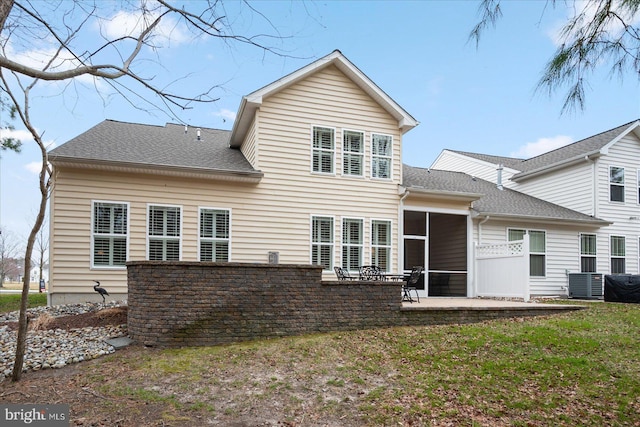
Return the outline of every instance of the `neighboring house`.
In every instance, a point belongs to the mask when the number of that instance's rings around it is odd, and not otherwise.
[[[637,120],[530,159],[516,159],[450,150],[443,150],[433,164],[433,168],[466,172],[504,186],[608,222],[605,226],[593,230],[568,233],[563,250],[565,268],[571,272],[596,272],[606,274],[640,274],[640,121]],[[507,229],[496,235],[483,234],[480,238],[486,241],[504,241]]]
[[[490,220],[513,226],[515,237],[522,238],[521,230],[549,228],[540,248],[565,244],[561,233],[595,233],[604,221],[510,190],[500,190],[494,184],[454,172],[431,173],[427,170],[402,165],[402,136],[419,123],[337,50],[330,54],[242,98],[232,131],[186,127],[170,123],[163,127],[106,120],[50,152],[54,183],[51,198],[50,303],[91,300],[93,280],[99,280],[114,298],[126,298],[127,286],[126,260],[163,260],[306,264],[324,264],[324,279],[336,279],[332,267],[340,265],[355,273],[360,265],[375,264],[390,272],[409,271],[413,265],[425,266],[426,273],[419,285],[422,296],[475,296],[478,292],[474,241],[486,234]],[[554,286],[531,287],[531,293],[563,293],[561,281],[555,279],[565,273],[551,260],[545,260],[546,274],[554,278]]]

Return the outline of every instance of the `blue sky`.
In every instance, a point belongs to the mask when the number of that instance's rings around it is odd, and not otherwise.
[[[145,56],[156,59],[139,63],[139,68],[161,86],[168,84],[174,90],[187,95],[201,92],[216,84],[221,87],[213,93],[220,99],[214,103],[196,105],[180,114],[180,119],[193,126],[231,129],[241,97],[337,49],[420,122],[420,126],[405,134],[403,141],[403,161],[409,165],[428,167],[444,148],[507,156],[529,157],[640,118],[640,85],[637,77],[630,71],[622,79],[609,75],[607,67],[590,79],[586,94],[586,110],[561,115],[564,91],[550,95],[534,92],[543,67],[556,49],[553,34],[569,13],[560,1],[556,9],[546,8],[543,1],[503,1],[503,17],[495,29],[487,29],[478,48],[468,41],[468,34],[479,19],[476,1],[262,1],[251,4],[270,21],[270,25],[239,2],[227,2],[225,7],[238,33],[251,34],[266,32],[290,36],[272,43],[288,56],[265,54],[255,48],[226,46],[219,41],[185,38],[175,28],[169,48],[160,50],[155,57],[146,52]],[[44,85],[33,102],[32,120],[51,146],[58,146],[106,119],[162,125],[177,120],[159,111],[143,111],[109,92],[107,86],[79,83],[71,85]],[[37,173],[39,157],[34,141],[23,137],[23,149],[21,154],[3,152],[0,167],[0,226],[17,236],[26,239],[38,205]],[[34,46],[16,47],[16,55],[33,56]],[[87,40],[96,35],[97,27],[87,29]]]

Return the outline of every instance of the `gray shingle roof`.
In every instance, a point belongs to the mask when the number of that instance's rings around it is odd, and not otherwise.
[[[52,163],[70,160],[77,161],[126,164],[157,168],[177,168],[189,170],[203,170],[250,174],[259,172],[255,170],[238,149],[234,149],[227,147],[231,131],[206,128],[201,128],[201,141],[196,139],[196,128],[189,128],[186,134],[184,125],[170,124],[159,126],[106,120],[60,146],[52,150],[49,154]]]
[[[534,220],[556,220],[583,223],[588,223],[601,226],[608,224],[607,222],[516,191],[505,188],[501,191],[495,184],[488,181],[473,177],[464,173],[421,168],[404,165],[403,170],[403,184],[406,188],[435,190],[456,193],[475,193],[482,194],[481,198],[472,203],[473,210],[481,215],[488,215],[527,218]]]
[[[521,159],[466,152],[462,151],[450,150],[451,151],[494,164],[502,164],[507,167],[517,170],[523,173],[545,168],[545,167],[571,160],[600,150],[619,136],[638,120],[630,122],[609,130],[573,143],[528,159]],[[519,174],[515,174],[514,178],[517,178]]]

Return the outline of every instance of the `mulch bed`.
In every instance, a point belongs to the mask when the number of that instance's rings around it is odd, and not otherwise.
[[[127,323],[127,306],[121,307],[109,308],[93,312],[73,315],[54,317],[48,317],[44,319],[34,319],[30,321],[30,328],[40,330],[49,330],[60,329],[67,330],[87,327],[116,326]],[[18,322],[7,322],[9,330],[16,330],[18,327]]]

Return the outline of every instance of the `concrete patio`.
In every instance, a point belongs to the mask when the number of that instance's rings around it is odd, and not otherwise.
[[[430,297],[428,298],[420,298],[420,302],[403,302],[402,307],[402,311],[502,311],[517,312],[522,311],[524,315],[526,311],[531,315],[537,312],[562,311],[572,311],[588,308],[583,304],[562,304],[560,299],[548,299],[549,303],[539,299],[528,302],[485,298],[464,298]],[[578,301],[586,304],[591,301]]]

